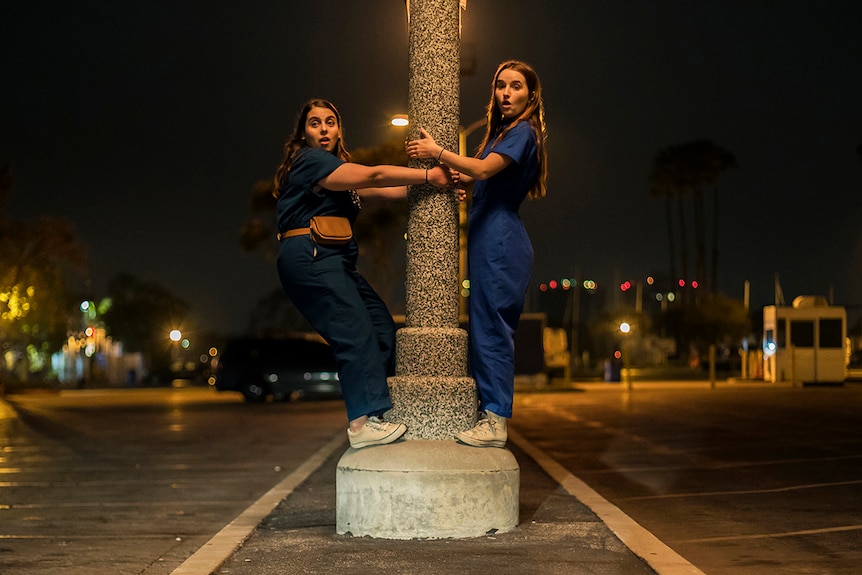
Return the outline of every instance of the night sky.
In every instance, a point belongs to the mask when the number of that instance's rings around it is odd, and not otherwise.
[[[720,179],[719,288],[741,299],[745,280],[750,280],[753,307],[772,303],[777,273],[788,305],[796,295],[833,295],[836,305],[862,306],[862,162],[856,149],[862,142],[862,3],[857,0],[656,1],[469,0],[463,19],[462,51],[475,59],[476,73],[461,79],[462,125],[483,117],[493,71],[500,61],[514,57],[531,63],[542,77],[549,134],[549,193],[546,199],[526,203],[521,211],[536,250],[535,280],[579,274],[605,286],[669,269],[663,203],[649,197],[647,178],[658,150],[704,137],[733,153],[739,166]],[[255,181],[271,178],[299,107],[310,97],[330,98],[344,115],[347,147],[370,147],[392,136],[389,117],[408,108],[408,58],[405,3],[395,0],[346,0],[325,2],[75,1],[3,0],[0,15],[0,163],[12,162],[16,184],[9,206],[11,217],[30,220],[44,213],[73,220],[90,251],[95,297],[119,271],[154,281],[191,304],[202,328],[239,333],[256,301],[278,286],[274,263],[239,249],[239,231],[249,212],[249,193]]]

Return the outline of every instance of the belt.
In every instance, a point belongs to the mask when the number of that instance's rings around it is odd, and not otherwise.
[[[297,228],[282,232],[277,233],[277,240],[281,241],[282,240],[291,237],[302,235],[306,235],[310,234],[310,228],[307,227],[303,228]]]

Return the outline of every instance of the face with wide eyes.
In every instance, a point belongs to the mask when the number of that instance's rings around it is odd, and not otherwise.
[[[498,109],[505,120],[511,120],[520,116],[526,108],[529,101],[529,91],[526,80],[523,74],[513,69],[505,69],[499,74],[495,83],[494,91],[496,104]]]
[[[305,123],[305,139],[307,144],[312,147],[319,148],[331,152],[335,149],[340,137],[340,128],[336,114],[328,108],[322,107],[312,107],[308,113]]]

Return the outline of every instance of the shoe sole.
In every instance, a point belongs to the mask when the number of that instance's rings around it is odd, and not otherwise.
[[[473,447],[494,447],[501,448],[505,447],[506,442],[498,440],[491,440],[487,441],[475,440],[468,438],[463,438],[457,435],[455,437],[456,441],[465,445]]]
[[[397,440],[406,433],[407,429],[406,426],[399,426],[392,434],[380,439],[366,441],[354,444],[353,443],[349,444],[351,448],[358,449],[370,446],[381,445],[385,445],[393,442]]]

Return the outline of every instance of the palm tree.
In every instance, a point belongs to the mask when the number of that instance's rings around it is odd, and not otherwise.
[[[707,188],[711,188],[713,194],[712,219],[712,272],[708,288],[713,292],[717,285],[718,237],[718,216],[719,198],[717,188],[717,180],[722,173],[735,165],[735,157],[706,138],[684,144],[668,147],[655,157],[650,180],[650,194],[654,197],[664,197],[667,203],[666,211],[671,249],[671,278],[675,279],[673,246],[674,242],[669,203],[673,197],[677,202],[680,231],[680,255],[683,277],[688,278],[688,250],[686,232],[684,201],[687,196],[691,196],[693,203],[693,213],[696,248],[696,272],[699,279],[704,282],[706,271],[706,236],[707,228],[705,220],[704,193]]]
[[[707,147],[703,149],[705,161],[704,170],[704,184],[712,188],[713,201],[712,246],[711,263],[712,267],[710,288],[712,292],[716,292],[718,277],[718,241],[719,219],[719,205],[718,178],[726,171],[736,167],[736,160],[733,154],[715,145],[707,140]]]
[[[733,155],[719,147],[709,140],[702,139],[683,145],[681,158],[685,165],[694,204],[694,212],[697,253],[696,275],[703,281],[706,277],[706,245],[705,236],[707,228],[704,216],[704,197],[706,189],[711,189],[713,198],[712,213],[713,217],[712,226],[711,275],[708,287],[713,294],[717,286],[719,196],[717,186],[718,177],[728,169],[735,166],[735,159]]]
[[[682,146],[672,146],[661,151],[655,158],[652,171],[649,179],[650,187],[650,194],[654,197],[661,197],[665,198],[667,227],[669,238],[670,260],[670,281],[674,282],[678,277],[676,273],[676,265],[677,257],[675,245],[672,203],[676,204],[676,217],[679,229],[679,262],[681,266],[682,277],[688,278],[689,274],[688,238],[685,211],[685,199],[691,191],[690,177],[687,171],[687,162],[683,160],[684,152]],[[674,289],[672,284],[669,289]]]
[[[656,156],[649,179],[649,192],[652,197],[664,199],[665,205],[666,228],[668,236],[669,260],[669,277],[672,282],[676,276],[676,240],[673,222],[673,201],[676,195],[675,178],[673,172],[673,167],[669,159],[669,151],[665,150]]]

